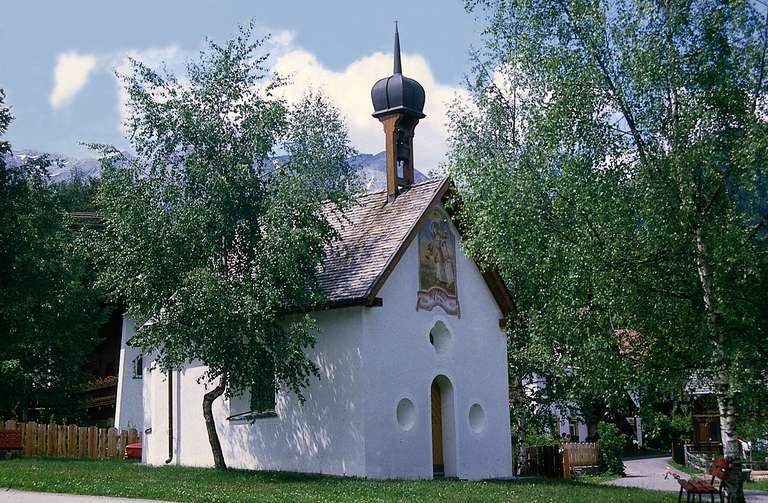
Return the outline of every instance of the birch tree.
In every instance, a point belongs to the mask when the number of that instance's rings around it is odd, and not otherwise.
[[[97,197],[98,208],[106,223],[97,241],[101,283],[126,302],[129,315],[146,322],[131,342],[157,355],[158,367],[166,373],[196,360],[208,367],[202,383],[208,387],[201,405],[216,468],[227,468],[211,408],[222,395],[234,396],[265,379],[299,396],[317,371],[304,352],[313,345],[313,320],[307,315],[285,316],[323,303],[324,297],[315,280],[315,271],[335,233],[321,210],[325,203],[342,210],[353,202],[354,171],[347,161],[353,154],[339,111],[320,94],[310,94],[293,106],[275,96],[282,79],[267,72],[268,55],[263,48],[264,40],[254,40],[251,26],[223,45],[211,41],[198,60],[189,62],[186,76],[158,72],[135,60],[131,72],[123,77],[129,100],[128,134],[137,155],[129,160],[104,146],[106,168]],[[271,159],[278,153],[287,154],[287,162],[276,163]]]
[[[593,394],[615,404],[628,385],[648,400],[682,389],[693,375],[711,384],[718,400],[724,453],[733,460],[739,459],[739,421],[765,408],[768,353],[766,345],[768,271],[766,159],[768,152],[768,104],[765,91],[766,17],[759,4],[745,1],[524,1],[468,0],[467,9],[483,20],[485,40],[468,80],[472,103],[457,102],[452,110],[450,168],[462,195],[470,249],[489,262],[497,264],[509,282],[521,313],[509,332],[517,349],[511,357],[512,368],[551,370],[558,386],[570,384],[571,395]]]

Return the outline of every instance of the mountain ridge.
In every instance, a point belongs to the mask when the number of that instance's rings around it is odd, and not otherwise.
[[[48,171],[52,182],[66,182],[76,173],[85,178],[98,177],[101,173],[101,164],[99,160],[94,158],[79,158],[57,154],[47,153],[52,161]],[[375,191],[386,187],[386,153],[383,151],[376,154],[359,154],[350,159],[350,164],[356,168],[367,191]],[[44,152],[32,149],[23,149],[5,155],[6,162],[13,167],[47,154]],[[415,169],[414,177],[417,184],[430,178]],[[275,156],[274,160],[280,162],[285,156]]]

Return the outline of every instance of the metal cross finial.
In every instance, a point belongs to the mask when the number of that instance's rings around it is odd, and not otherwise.
[[[400,46],[398,28],[397,20],[395,20],[395,32],[394,55],[394,74],[401,74],[402,72],[401,63]]]

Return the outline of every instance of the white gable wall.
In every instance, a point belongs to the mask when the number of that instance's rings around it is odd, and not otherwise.
[[[508,397],[508,383],[505,333],[498,327],[502,314],[476,265],[464,255],[458,243],[458,233],[453,229],[457,239],[457,290],[462,317],[447,315],[439,306],[430,311],[415,311],[419,276],[418,237],[411,243],[378,295],[383,301],[383,306],[364,311],[365,334],[366,442],[366,461],[368,476],[376,478],[432,478],[431,409],[430,389],[433,379],[439,375],[447,377],[453,388],[453,417],[445,417],[450,408],[443,407],[444,438],[453,436],[456,440],[444,442],[446,475],[467,479],[476,479],[511,476],[512,468]],[[442,321],[451,333],[449,348],[439,354],[429,341],[429,332],[437,321]],[[416,408],[415,424],[407,432],[398,425],[396,409],[402,398],[408,398]],[[469,408],[478,403],[485,412],[485,426],[476,433],[469,425]]]

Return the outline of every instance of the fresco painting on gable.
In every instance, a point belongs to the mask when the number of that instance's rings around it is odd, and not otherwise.
[[[430,311],[436,307],[441,307],[447,314],[460,316],[460,308],[457,294],[456,275],[456,241],[450,225],[447,213],[439,206],[430,211],[419,231],[419,288],[416,309]]]

